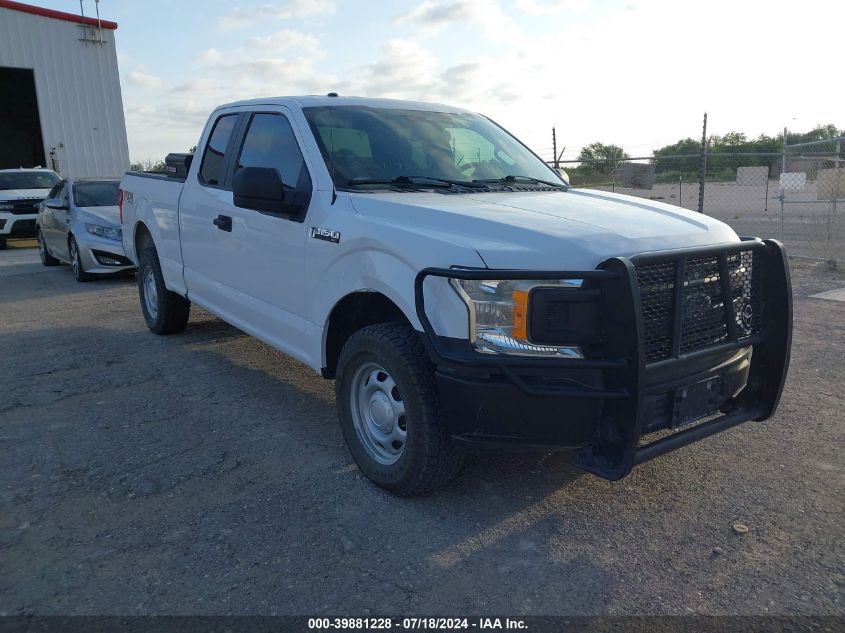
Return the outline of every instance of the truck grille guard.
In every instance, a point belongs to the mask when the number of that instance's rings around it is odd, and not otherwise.
[[[424,343],[437,366],[491,367],[530,396],[600,399],[604,402],[594,442],[578,450],[578,467],[613,481],[624,477],[638,464],[750,420],[762,421],[772,416],[777,407],[789,365],[792,329],[792,296],[788,264],[783,245],[777,241],[743,237],[738,243],[643,253],[629,258],[610,258],[591,271],[549,271],[423,268],[415,278],[416,313],[424,332]],[[424,282],[429,277],[475,280],[500,279],[584,279],[583,289],[567,289],[566,293],[584,293],[583,299],[599,301],[602,318],[602,353],[578,359],[507,357],[449,350],[440,342],[425,311]],[[722,415],[690,424],[660,439],[641,445],[645,425],[646,374],[648,370],[665,371],[711,355],[749,348],[753,349],[746,388],[721,408]],[[529,384],[518,374],[527,370],[538,372],[551,368],[601,369],[602,389],[582,385],[540,386]]]

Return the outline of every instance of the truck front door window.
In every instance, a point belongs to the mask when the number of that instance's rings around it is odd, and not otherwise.
[[[237,164],[236,170],[246,167],[270,167],[277,171],[286,188],[294,189],[300,180],[305,167],[304,160],[288,120],[282,114],[257,113],[253,117],[246,135]]]

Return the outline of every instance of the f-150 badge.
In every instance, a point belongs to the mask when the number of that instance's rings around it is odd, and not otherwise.
[[[341,236],[340,232],[322,227],[311,227],[310,232],[310,237],[334,243],[339,243]]]

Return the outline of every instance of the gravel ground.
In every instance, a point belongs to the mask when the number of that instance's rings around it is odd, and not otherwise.
[[[843,274],[795,263],[796,326],[792,368],[778,415],[767,423],[750,423],[637,468],[627,480],[613,484],[579,472],[570,455],[472,456],[452,486],[434,496],[403,501],[378,490],[359,475],[345,447],[336,420],[332,383],[199,309],[185,334],[160,338],[145,330],[132,278],[76,284],[67,267],[42,269],[33,249],[9,249],[0,255],[0,614],[392,614],[497,613],[520,614],[725,614],[844,615],[843,476],[845,304],[808,298],[815,292],[845,286]],[[750,531],[738,535],[731,525],[744,522]]]

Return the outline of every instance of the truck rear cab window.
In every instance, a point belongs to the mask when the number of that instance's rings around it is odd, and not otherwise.
[[[233,130],[237,121],[238,114],[222,115],[216,122],[205,149],[199,174],[200,181],[205,184],[216,186],[224,185],[226,166],[226,158],[225,153]]]
[[[285,187],[292,189],[297,187],[307,175],[305,163],[296,138],[287,118],[281,114],[267,113],[257,113],[253,115],[246,134],[236,166],[236,171],[244,167],[270,167],[277,170]]]

